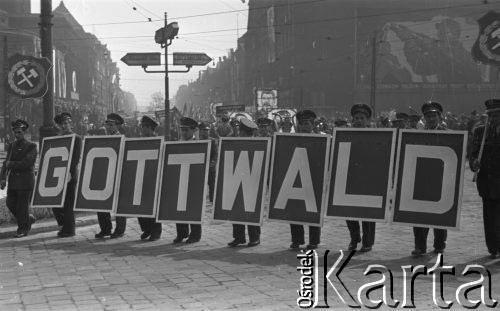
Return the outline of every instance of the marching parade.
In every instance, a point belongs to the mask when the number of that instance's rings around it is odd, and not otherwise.
[[[428,2],[389,0],[256,0],[195,2],[60,0],[0,0],[0,72],[4,81],[0,91],[0,310],[278,310],[304,308],[340,308],[489,309],[498,307],[500,259],[500,1],[465,0]],[[193,53],[194,46],[206,51]]]

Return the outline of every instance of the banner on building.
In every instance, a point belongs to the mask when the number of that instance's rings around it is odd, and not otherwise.
[[[389,217],[390,194],[392,186],[393,162],[395,151],[396,129],[346,128],[335,128],[333,135],[333,141],[330,162],[332,164],[328,198],[328,207],[325,215],[345,219],[377,221],[386,222]]]
[[[327,135],[305,134],[288,134],[274,133],[273,148],[270,194],[269,219],[288,223],[305,224],[316,226],[322,226],[324,211],[326,204],[326,193],[328,174],[328,159],[331,138]]]
[[[125,139],[123,151],[123,158],[119,183],[118,202],[116,212],[116,216],[144,217],[148,217],[152,218],[156,217],[157,196],[159,189],[159,184],[161,173],[162,145],[163,141],[162,137],[143,137],[139,138],[129,138]]]
[[[394,207],[392,222],[417,226],[450,229],[458,229],[461,211],[466,148],[467,142],[467,131],[433,131],[401,130],[398,139],[398,153],[396,163],[396,173]]]
[[[40,156],[38,172],[35,183],[35,190],[32,197],[32,208],[52,208],[63,207],[66,194],[66,186],[70,179],[70,164],[72,160],[75,139],[75,135],[63,135],[65,136],[48,137],[43,140]]]
[[[471,50],[471,53],[474,59],[485,64],[489,64],[498,67],[500,64],[500,52],[498,49],[500,46],[500,14],[494,11],[490,11],[484,15],[478,20],[479,28],[478,36]]]
[[[186,141],[164,142],[164,153],[160,191],[159,205],[156,220],[159,222],[170,222],[181,223],[200,224],[203,218],[206,201],[206,197],[208,173],[210,158],[211,140],[196,140],[194,141]]]
[[[78,181],[74,210],[79,211],[106,212],[111,212],[116,210],[118,187],[118,182],[120,178],[122,155],[122,144],[123,136],[114,135],[112,136],[86,136],[83,142],[82,155],[80,165],[80,174]]]
[[[240,138],[242,137],[229,138],[223,137],[219,142],[219,154],[216,172],[217,174],[213,208],[213,219],[218,220],[241,224],[258,225],[262,225],[264,202],[264,198],[266,190],[271,138]]]

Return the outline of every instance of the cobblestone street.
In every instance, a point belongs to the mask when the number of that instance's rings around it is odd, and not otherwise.
[[[117,240],[94,240],[97,225],[78,228],[75,238],[58,239],[55,232],[35,234],[22,239],[0,239],[0,310],[180,310],[216,310],[227,309],[250,310],[270,310],[299,309],[296,304],[300,275],[296,268],[299,263],[296,252],[288,249],[290,238],[289,225],[266,221],[262,229],[261,245],[251,248],[243,247],[229,248],[225,245],[232,240],[230,224],[210,223],[207,215],[201,243],[174,245],[175,228],[173,224],[165,225],[161,240],[154,242],[139,242],[139,228],[136,219],[129,219],[125,237]],[[466,173],[461,231],[449,231],[447,250],[444,255],[445,263],[456,266],[455,276],[444,276],[445,299],[455,302],[453,309],[460,309],[455,299],[455,291],[460,284],[474,279],[460,276],[466,264],[475,263],[483,264],[492,274],[492,297],[500,300],[499,272],[500,262],[488,259],[484,240],[481,208],[470,171]],[[409,256],[413,246],[413,235],[410,227],[385,224],[378,224],[374,251],[364,254],[356,254],[340,277],[355,294],[362,283],[370,279],[362,275],[368,265],[376,263],[385,265],[392,270],[395,277],[395,298],[402,301],[402,265],[426,264],[429,268],[435,264],[436,258],[428,256],[413,258]],[[328,263],[331,267],[338,256],[338,251],[348,245],[348,231],[344,221],[327,219],[323,228],[321,245],[317,253],[322,257],[326,249],[330,251]],[[416,310],[438,309],[432,298],[431,276],[416,281]],[[347,310],[331,287],[327,297],[329,306]],[[432,249],[432,230],[428,240],[428,249]],[[380,298],[381,290],[372,293],[373,298]]]

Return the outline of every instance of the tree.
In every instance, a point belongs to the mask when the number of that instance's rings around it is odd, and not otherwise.
[[[154,93],[151,96],[151,100],[149,103],[148,107],[148,111],[153,111],[160,110],[164,109],[165,100],[162,92],[159,91]]]

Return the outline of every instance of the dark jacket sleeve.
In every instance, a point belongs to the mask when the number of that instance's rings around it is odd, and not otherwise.
[[[8,168],[12,169],[21,170],[26,170],[33,169],[36,160],[37,154],[37,149],[36,144],[32,143],[29,143],[27,147],[28,150],[25,157],[22,160],[18,161],[9,161],[9,163]]]
[[[7,156],[6,158],[3,162],[2,167],[0,173],[0,180],[6,180],[7,170],[6,163],[10,156],[9,157],[12,147],[12,143],[10,144],[8,144]]]
[[[473,136],[471,144],[471,151],[469,159],[469,163],[470,167],[472,167],[472,163],[477,159],[478,159],[479,152],[483,134],[485,129],[483,125],[474,129]]]
[[[81,151],[82,143],[82,139],[79,135],[75,135],[75,140],[73,148],[72,159],[70,164],[70,168],[71,180],[76,180],[76,179],[78,175],[78,164],[80,160]]]

